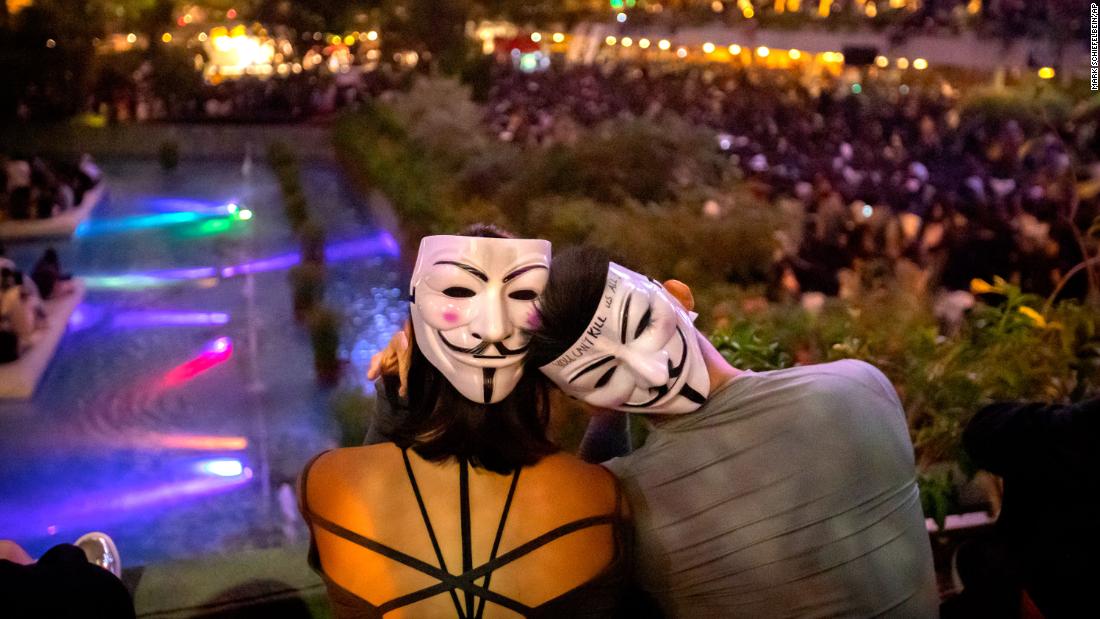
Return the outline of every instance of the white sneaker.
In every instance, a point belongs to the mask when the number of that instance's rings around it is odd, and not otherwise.
[[[74,544],[83,551],[89,562],[105,569],[121,579],[122,575],[122,569],[119,552],[114,542],[110,536],[101,532],[89,532],[78,538]]]

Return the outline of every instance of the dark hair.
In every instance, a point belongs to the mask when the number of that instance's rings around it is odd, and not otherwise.
[[[499,402],[492,404],[476,403],[462,396],[440,371],[428,361],[413,339],[411,346],[411,361],[408,378],[409,391],[408,410],[398,421],[395,427],[386,429],[388,435],[399,447],[410,448],[429,461],[445,461],[453,458],[464,459],[473,465],[501,474],[510,473],[524,466],[531,465],[559,449],[546,435],[550,409],[546,379],[538,371],[526,371],[510,394]],[[515,238],[511,234],[493,225],[475,224],[464,229],[459,235],[493,238]]]
[[[605,250],[590,246],[575,246],[567,249],[555,256],[551,264],[547,285],[538,302],[539,324],[532,332],[526,363],[533,370],[553,361],[575,344],[591,321],[604,291],[611,257]]]

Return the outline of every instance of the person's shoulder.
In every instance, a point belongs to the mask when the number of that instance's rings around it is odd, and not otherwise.
[[[594,502],[599,505],[609,508],[613,506],[617,495],[617,482],[614,475],[602,466],[585,462],[573,455],[562,451],[545,457],[522,473],[533,481],[532,487],[545,489],[545,499],[552,501],[565,498]]]
[[[384,491],[395,474],[405,474],[400,450],[392,442],[374,445],[335,449],[324,453],[314,459],[303,472],[299,482],[305,484],[306,500],[316,510],[342,507],[345,500],[354,497],[358,499],[371,496],[373,491]]]
[[[831,362],[801,366],[758,374],[759,379],[780,383],[792,389],[797,389],[815,397],[822,401],[832,401],[838,403],[847,403],[854,397],[872,396],[876,398],[883,398],[891,404],[899,404],[896,391],[884,373],[872,364],[856,359],[845,359]]]

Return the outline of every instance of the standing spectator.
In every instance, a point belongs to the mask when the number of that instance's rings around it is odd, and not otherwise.
[[[1097,512],[1093,502],[1100,491],[1100,473],[1096,466],[1096,454],[1100,452],[1100,397],[1071,405],[1049,405],[1041,403],[1001,403],[990,405],[977,413],[963,433],[964,447],[976,465],[1004,479],[1004,498],[997,524],[998,541],[1006,546],[1009,564],[1027,593],[1047,619],[1081,616],[1083,610],[1094,606],[1095,563],[1100,555],[1100,533],[1096,531]]]
[[[62,273],[57,251],[53,248],[48,248],[43,255],[35,265],[31,276],[44,300],[48,300],[55,297],[55,293],[64,294],[68,291],[67,281],[71,279],[71,275]]]

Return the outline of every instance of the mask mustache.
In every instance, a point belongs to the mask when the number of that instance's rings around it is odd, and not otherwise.
[[[510,349],[501,342],[496,342],[482,341],[470,348],[465,348],[457,346],[448,341],[442,332],[438,332],[441,340],[451,350],[459,353],[473,355],[484,355],[485,351],[493,346],[498,352],[500,356],[512,356],[525,353],[529,347],[529,343],[514,349]]]
[[[654,396],[647,402],[636,404],[625,404],[624,406],[631,408],[645,408],[652,405],[667,395],[671,389],[668,383],[674,383],[682,374],[686,364],[688,350],[686,337],[681,329],[677,328],[677,332],[681,339],[683,354],[678,364],[674,366],[671,360],[668,361],[669,379],[667,384],[651,389]],[[690,400],[701,404],[705,399],[695,390],[685,383],[682,387],[678,395],[685,397]]]

